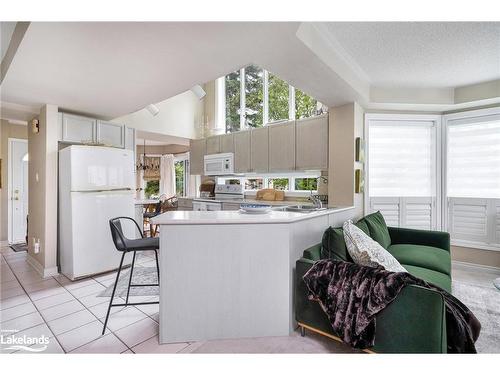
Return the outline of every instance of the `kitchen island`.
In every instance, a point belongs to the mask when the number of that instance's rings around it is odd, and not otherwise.
[[[160,224],[160,343],[168,343],[216,339],[289,335],[296,327],[294,317],[294,272],[296,260],[301,257],[303,250],[321,241],[322,234],[329,225],[341,225],[345,220],[356,217],[355,207],[344,207],[305,213],[274,211],[264,214],[244,214],[237,211],[174,211],[165,213],[153,219],[153,224]]]

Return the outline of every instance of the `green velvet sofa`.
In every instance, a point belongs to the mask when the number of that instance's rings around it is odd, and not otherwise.
[[[377,315],[375,344],[371,351],[385,353],[447,353],[447,344],[445,307],[443,297],[437,292],[418,286],[409,286],[404,288],[393,302]],[[411,274],[451,292],[451,262],[449,233],[443,232],[387,227],[381,214],[378,212],[367,216],[357,222],[356,225],[390,252],[407,270]],[[317,260],[328,258],[352,262],[344,242],[342,228],[329,227],[325,232],[321,243],[305,250],[302,258],[296,264],[295,315],[303,335],[307,329],[337,339],[325,314],[318,303],[307,299],[307,288],[302,278]]]

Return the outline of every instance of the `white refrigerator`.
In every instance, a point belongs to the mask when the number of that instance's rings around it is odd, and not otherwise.
[[[109,219],[121,216],[134,217],[134,199],[135,183],[133,150],[94,146],[72,145],[59,151],[59,260],[61,272],[71,280],[112,270],[118,268],[122,252],[117,251],[111,237]],[[127,237],[134,238],[138,233],[131,222],[123,228]]]

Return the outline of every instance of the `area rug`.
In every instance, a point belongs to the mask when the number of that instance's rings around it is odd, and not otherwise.
[[[453,281],[452,286],[453,295],[460,299],[475,315],[481,323],[482,326],[480,335],[476,344],[477,353],[500,353],[500,290],[497,290],[492,283],[489,285],[482,285],[461,281]]]
[[[158,282],[156,267],[142,267],[138,266],[134,268],[132,280],[132,284],[154,284]],[[129,296],[155,296],[159,295],[159,287],[155,286],[148,286],[144,287],[131,287]],[[115,296],[124,297],[126,296],[130,274],[130,268],[129,270],[121,272],[116,291]],[[98,295],[100,297],[110,297],[112,294],[114,283]]]
[[[20,244],[16,244],[10,245],[10,247],[13,251],[17,252],[28,251],[28,247],[26,243],[18,243]]]

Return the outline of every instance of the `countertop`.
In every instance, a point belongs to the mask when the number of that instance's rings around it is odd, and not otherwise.
[[[191,200],[201,202],[224,203],[247,204],[261,204],[275,206],[285,206],[305,204],[311,204],[311,202],[307,200],[293,200],[273,201],[259,200],[248,198],[239,199],[235,198],[224,198],[220,199],[212,198],[199,198],[183,197],[179,199]]]
[[[134,202],[135,205],[139,205],[154,204],[158,203],[160,201],[157,199],[147,199],[137,200],[137,198]]]
[[[309,213],[301,213],[285,211],[273,211],[263,214],[246,214],[239,211],[172,211],[161,214],[152,219],[152,224],[167,225],[193,225],[228,224],[263,224],[268,223],[272,224],[285,223],[291,223],[347,210],[355,208],[352,206],[347,207],[340,207],[321,210]]]

